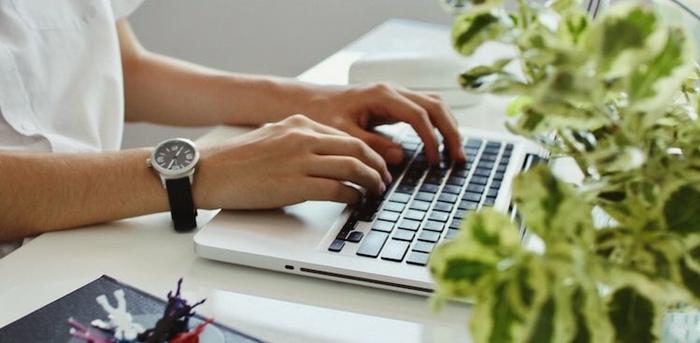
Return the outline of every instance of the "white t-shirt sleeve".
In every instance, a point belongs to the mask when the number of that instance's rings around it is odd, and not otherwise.
[[[144,0],[111,0],[112,9],[113,11],[115,20],[121,19],[129,16],[142,4]]]

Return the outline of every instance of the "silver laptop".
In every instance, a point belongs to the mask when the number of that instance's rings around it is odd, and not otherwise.
[[[329,202],[308,202],[278,210],[262,211],[222,211],[194,236],[196,254],[204,258],[277,271],[327,279],[424,295],[430,294],[435,289],[426,266],[431,252],[437,244],[455,237],[466,217],[484,207],[491,207],[504,212],[512,212],[510,197],[511,184],[514,176],[540,159],[542,150],[509,134],[462,128],[463,146],[469,161],[463,165],[443,161],[440,165],[430,168],[425,159],[420,140],[406,124],[399,124],[384,131],[403,146],[407,157],[401,165],[390,168],[394,181],[383,196],[365,197],[359,205],[351,206]]]

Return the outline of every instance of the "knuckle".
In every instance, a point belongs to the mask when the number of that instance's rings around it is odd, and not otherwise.
[[[372,84],[371,89],[376,92],[381,93],[387,93],[391,92],[393,88],[389,83],[385,82],[379,82]]]
[[[360,139],[356,137],[349,137],[348,140],[353,152],[357,155],[361,155],[365,154],[366,149],[365,148],[365,143]]]
[[[302,125],[308,122],[309,118],[302,114],[295,114],[290,116],[285,120],[285,121],[291,124],[296,125]]]
[[[442,103],[443,101],[443,97],[439,93],[433,92],[428,92],[424,94],[434,101],[438,103]]]

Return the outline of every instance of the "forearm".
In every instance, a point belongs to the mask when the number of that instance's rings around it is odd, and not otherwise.
[[[150,153],[145,148],[112,153],[92,154],[68,154],[14,153],[0,152],[0,208],[2,212],[0,216],[0,241],[19,238],[44,232],[64,229],[162,211],[169,209],[166,192],[162,189],[158,176],[144,164]]]
[[[279,78],[228,73],[214,70],[149,52],[144,52],[137,60],[125,65],[126,112],[128,121],[142,121],[181,126],[200,126],[221,124],[254,125],[275,121],[303,110],[300,105],[306,103],[305,99],[310,99],[309,85],[303,85],[293,80]]]

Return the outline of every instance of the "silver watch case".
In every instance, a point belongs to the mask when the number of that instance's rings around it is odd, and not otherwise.
[[[151,156],[147,159],[146,164],[154,169],[159,174],[163,188],[166,188],[166,180],[171,179],[178,179],[188,177],[191,185],[193,181],[193,176],[195,172],[196,165],[198,164],[200,157],[200,153],[194,142],[185,138],[172,138],[159,143],[152,151]],[[170,170],[162,167],[155,162],[155,155],[159,148],[166,144],[171,143],[175,141],[186,143],[192,147],[195,155],[191,164],[186,167],[187,168],[176,170]]]

